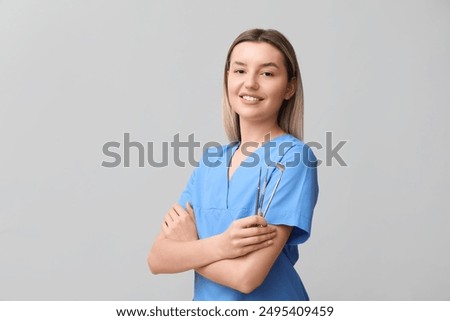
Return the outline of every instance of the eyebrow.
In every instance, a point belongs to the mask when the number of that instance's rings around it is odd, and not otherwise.
[[[264,67],[272,67],[279,68],[279,67],[276,63],[272,62],[266,62],[268,63],[264,63],[259,66]],[[246,66],[246,64],[242,62],[238,61],[234,61],[233,64],[234,64],[242,66]]]

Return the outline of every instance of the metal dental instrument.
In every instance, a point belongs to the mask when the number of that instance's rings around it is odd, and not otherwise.
[[[283,164],[279,163],[277,163],[276,166],[279,169],[280,173],[280,174],[276,183],[273,191],[270,197],[267,205],[263,213],[262,214],[263,217],[265,217],[270,206],[274,196],[277,190],[278,186],[280,182],[285,169],[285,167]],[[264,189],[265,191],[265,188]]]
[[[256,214],[262,216],[262,208],[264,200],[264,198],[267,186],[268,181],[268,177],[269,167],[267,167],[266,170],[264,182],[263,189],[260,198],[258,208]]]
[[[273,191],[271,195],[264,211],[262,211],[262,208],[267,187],[268,183],[268,179],[269,167],[267,167],[263,186],[262,193],[261,190],[261,168],[260,168],[258,180],[256,200],[255,211],[256,215],[265,217],[267,213],[276,192],[280,182],[285,169],[284,165],[280,163],[276,163],[276,166],[280,172],[280,174],[276,183]]]
[[[257,213],[259,216],[260,206],[260,193],[261,175],[261,169],[260,167],[259,173],[257,189],[256,196],[255,213]]]

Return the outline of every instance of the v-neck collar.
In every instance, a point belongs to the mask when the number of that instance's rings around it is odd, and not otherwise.
[[[245,158],[234,171],[232,176],[229,178],[229,171],[232,160],[237,150],[241,144],[240,140],[232,146],[232,150],[230,154],[230,158],[226,162],[225,174],[226,176],[226,208],[229,208],[229,204],[230,184],[236,180],[235,175],[242,171],[241,166],[242,168],[242,163],[246,162],[249,158],[251,156],[260,152],[267,143],[277,141],[282,138],[285,138],[291,135],[287,133],[275,137],[272,139],[262,144]]]
[[[233,147],[232,145],[232,152],[230,153],[231,157],[227,161],[227,171],[226,169],[227,175],[227,181],[230,182],[234,179],[233,178],[238,170],[242,167],[242,163],[245,163],[253,154],[257,154],[267,143],[272,142],[279,140],[279,139],[290,135],[291,134],[286,133],[281,135],[277,136],[270,140],[262,144],[245,158],[234,171],[232,176],[230,178],[229,173],[229,168],[230,170],[232,160],[237,150],[240,147],[241,143],[239,140]]]
[[[245,161],[251,154],[244,159],[237,167],[234,171],[230,178],[229,171],[231,167],[231,164],[234,156],[241,144],[242,143],[238,142],[232,147],[232,152],[230,153],[230,157],[227,161],[227,171],[226,169],[227,175],[227,180],[229,184],[241,166],[242,162],[246,162]],[[256,149],[252,154],[257,151]]]

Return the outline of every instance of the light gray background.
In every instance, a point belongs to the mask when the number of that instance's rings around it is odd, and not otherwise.
[[[0,2],[0,300],[191,300],[193,272],[175,275],[151,276],[145,260],[163,215],[183,189],[193,167],[177,168],[171,157],[168,168],[137,167],[137,153],[133,155],[131,168],[103,168],[102,145],[109,141],[123,142],[123,133],[130,133],[132,141],[155,142],[156,148],[179,132],[184,141],[191,132],[202,144],[213,140],[226,144],[220,117],[222,70],[227,49],[237,34],[252,27],[275,28],[286,34],[296,48],[301,66],[306,100],[305,140],[325,143],[326,132],[333,132],[333,145],[342,140],[349,141],[340,152],[349,166],[320,166],[320,199],[316,208],[311,239],[301,247],[301,259],[297,267],[313,300],[450,300],[449,161],[448,140],[450,65],[450,1],[125,1],[26,1],[10,0]],[[321,149],[316,155],[323,160],[325,152]]]

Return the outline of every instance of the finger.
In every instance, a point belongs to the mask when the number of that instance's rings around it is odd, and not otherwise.
[[[267,242],[267,241],[272,240],[276,237],[276,232],[272,232],[272,233],[244,238],[241,240],[240,244],[244,247],[252,245],[255,245]]]
[[[166,221],[163,221],[161,224],[161,229],[165,236],[167,237],[168,235],[168,223],[167,225]]]
[[[252,226],[254,227],[244,228],[240,230],[236,233],[237,236],[243,238],[247,238],[255,236],[270,234],[275,232],[276,234],[276,228],[273,226],[264,226],[266,227],[258,226]]]
[[[250,245],[243,248],[244,255],[261,249],[266,248],[273,245],[274,244],[273,240],[268,240],[261,243]]]
[[[183,207],[182,207],[178,204],[174,204],[170,211],[174,220],[179,219],[177,218],[187,214]]]
[[[188,202],[186,202],[186,208],[189,215],[195,220],[195,214],[193,209],[190,203]]]
[[[176,203],[174,204],[173,205],[171,209],[171,211],[174,215],[179,216],[180,216],[179,209],[178,211],[177,206],[178,204]]]
[[[266,220],[262,216],[256,215],[252,215],[236,221],[237,225],[242,228],[244,228],[256,226],[267,226],[267,224]]]
[[[166,215],[165,217],[165,221],[169,224],[172,222],[174,222],[176,214],[174,213],[172,209],[170,209]]]
[[[176,213],[178,216],[185,215],[187,214],[186,210],[181,206],[177,203],[175,203],[172,208],[173,208],[173,209]]]

